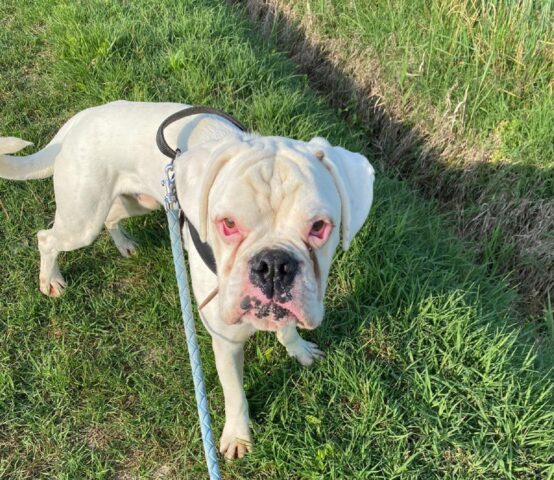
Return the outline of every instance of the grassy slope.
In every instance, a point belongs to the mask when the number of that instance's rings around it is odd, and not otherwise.
[[[329,289],[325,326],[308,335],[327,351],[327,360],[308,371],[287,357],[272,335],[261,334],[248,344],[245,381],[251,409],[257,450],[244,461],[222,466],[225,478],[459,478],[552,477],[554,422],[550,381],[535,371],[537,363],[510,311],[513,295],[500,280],[487,278],[483,267],[475,265],[436,210],[413,195],[402,183],[379,176],[372,216],[349,252],[338,255]],[[0,458],[0,478],[203,478],[204,468],[163,214],[130,221],[128,227],[142,245],[138,258],[121,259],[105,233],[92,247],[63,255],[61,267],[71,285],[58,302],[41,297],[37,287],[38,261],[34,233],[51,221],[55,209],[50,180],[26,183],[0,182]],[[65,119],[82,108],[117,98],[140,100],[178,100],[224,107],[261,132],[307,138],[319,134],[356,149],[361,132],[348,129],[309,89],[284,58],[264,45],[238,13],[214,0],[148,1],[118,5],[100,1],[69,4],[4,1],[0,29],[0,131],[5,135],[17,135],[43,146]],[[223,407],[207,334],[199,333],[216,433],[222,429]]]
[[[295,2],[295,10],[301,15],[314,15],[322,32],[344,39],[355,39],[372,50],[380,59],[386,78],[404,99],[417,105],[413,116],[421,116],[431,104],[442,114],[451,112],[458,105],[457,129],[479,144],[496,137],[494,160],[534,166],[540,172],[551,172],[554,165],[554,145],[552,141],[552,126],[554,122],[554,77],[553,34],[554,6],[551,1],[537,2],[526,0],[515,4],[502,0],[495,3],[480,1],[457,0],[424,2],[420,1],[392,0],[386,6],[360,0],[330,0],[322,1]],[[553,195],[554,187],[551,182],[542,182],[542,190],[534,193],[538,196]]]
[[[554,132],[554,47],[553,43],[554,7],[551,1],[493,2],[458,0],[368,2],[364,0],[311,0],[304,2],[285,0],[253,0],[248,2],[254,11],[265,5],[265,28],[272,29],[273,19],[266,16],[274,8],[288,19],[279,33],[287,49],[293,43],[296,57],[307,72],[319,71],[310,79],[348,112],[356,112],[369,126],[368,137],[373,149],[390,171],[397,172],[425,195],[437,199],[456,215],[459,230],[463,237],[477,240],[480,254],[487,260],[489,245],[496,251],[496,262],[491,268],[513,274],[512,281],[524,294],[526,311],[541,312],[554,283]],[[309,41],[297,41],[292,31],[303,31]],[[359,94],[355,98],[347,92],[353,90]]]

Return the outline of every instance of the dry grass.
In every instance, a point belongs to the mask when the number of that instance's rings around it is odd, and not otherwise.
[[[259,26],[265,36],[274,36],[280,47],[285,48],[303,73],[307,74],[313,87],[327,96],[329,102],[344,113],[351,121],[362,124],[367,133],[367,146],[387,170],[397,173],[426,197],[438,200],[445,210],[453,212],[460,236],[477,242],[477,254],[480,260],[490,262],[491,271],[511,273],[512,282],[523,292],[523,307],[533,313],[541,313],[548,291],[554,288],[554,246],[552,235],[554,228],[554,199],[536,197],[532,182],[541,180],[530,178],[528,191],[522,196],[506,188],[517,177],[533,177],[530,168],[497,160],[496,135],[491,135],[478,145],[460,133],[459,122],[464,116],[465,102],[446,101],[447,109],[441,113],[428,104],[427,115],[416,118],[412,115],[413,99],[404,97],[385,81],[380,64],[374,52],[360,39],[343,40],[321,32],[316,15],[307,14],[299,18],[286,2],[278,0],[248,0],[246,4],[250,16]]]

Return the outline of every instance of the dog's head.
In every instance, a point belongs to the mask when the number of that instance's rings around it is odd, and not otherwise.
[[[218,297],[220,317],[227,324],[249,322],[261,330],[275,330],[292,321],[302,328],[313,329],[321,323],[324,311],[323,300],[333,254],[341,238],[343,248],[347,249],[352,239],[363,224],[369,212],[373,195],[374,170],[365,156],[332,146],[321,137],[305,142],[276,137],[247,137],[213,144],[190,154],[195,157],[202,156],[204,164],[195,174],[188,168],[185,184],[180,187],[180,200],[187,215],[197,226],[201,238],[212,246],[216,260],[219,291]]]

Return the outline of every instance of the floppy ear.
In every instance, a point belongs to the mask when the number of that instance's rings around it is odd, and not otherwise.
[[[366,157],[358,153],[351,152],[341,147],[334,147],[325,139],[317,137],[308,142],[314,155],[318,158],[332,175],[341,200],[341,217],[342,249],[347,251],[353,238],[363,225],[369,213],[373,198],[374,169]]]
[[[213,154],[203,179],[200,190],[199,219],[199,224],[198,229],[200,238],[202,242],[207,242],[208,213],[208,202],[211,189],[218,175],[225,165],[240,151],[243,146],[241,139],[234,139],[231,145],[227,144],[223,149],[220,149]]]

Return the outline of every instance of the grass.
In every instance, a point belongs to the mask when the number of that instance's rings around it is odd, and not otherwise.
[[[246,4],[251,16],[287,50],[315,87],[352,122],[365,125],[368,147],[389,173],[398,175],[428,198],[438,199],[444,209],[453,213],[460,236],[473,241],[484,261],[488,261],[490,244],[497,251],[494,269],[511,275],[511,282],[523,293],[520,308],[528,312],[541,313],[552,290],[554,274],[554,147],[553,141],[554,105],[553,4],[549,1],[494,2],[455,0],[369,2],[361,0],[312,0],[301,2],[286,0],[249,0]]]
[[[552,125],[554,121],[554,50],[553,36],[554,4],[550,1],[539,2],[528,0],[513,2],[502,0],[495,2],[457,0],[424,2],[420,1],[393,0],[384,5],[358,0],[350,1],[336,0],[296,2],[294,7],[300,15],[314,15],[322,32],[337,38],[348,39],[354,38],[378,56],[387,81],[391,82],[401,97],[415,103],[414,116],[421,116],[431,105],[443,115],[457,109],[456,129],[479,144],[495,138],[494,160],[531,165],[550,174],[554,161],[554,146],[552,142]],[[538,196],[553,195],[554,187],[551,182],[542,183],[543,191],[535,192]]]
[[[553,478],[554,401],[547,353],[553,348],[551,308],[545,312],[542,346],[532,347],[534,333],[520,323],[512,308],[516,295],[502,279],[474,260],[435,205],[421,200],[404,183],[379,173],[373,212],[348,253],[337,253],[326,301],[327,314],[323,327],[306,335],[325,349],[328,358],[310,370],[298,366],[270,334],[259,334],[247,345],[245,384],[251,412],[256,451],[242,461],[222,465],[224,479],[331,478]],[[0,477],[13,479],[42,478],[206,478],[200,437],[163,213],[133,220],[126,225],[141,244],[139,257],[121,259],[105,233],[92,247],[62,255],[61,268],[70,284],[63,298],[55,301],[40,296],[37,286],[38,266],[35,233],[51,221],[55,210],[51,180],[23,183],[0,181],[0,440]],[[69,3],[7,0],[0,21],[0,131],[44,145],[64,121],[82,108],[115,99],[187,101],[226,109],[260,132],[306,139],[320,134],[355,150],[364,144],[363,131],[344,123],[308,86],[289,61],[251,30],[242,11],[213,0],[145,1],[116,4],[99,0]],[[223,404],[207,333],[201,328],[199,336],[216,435],[223,427]]]

